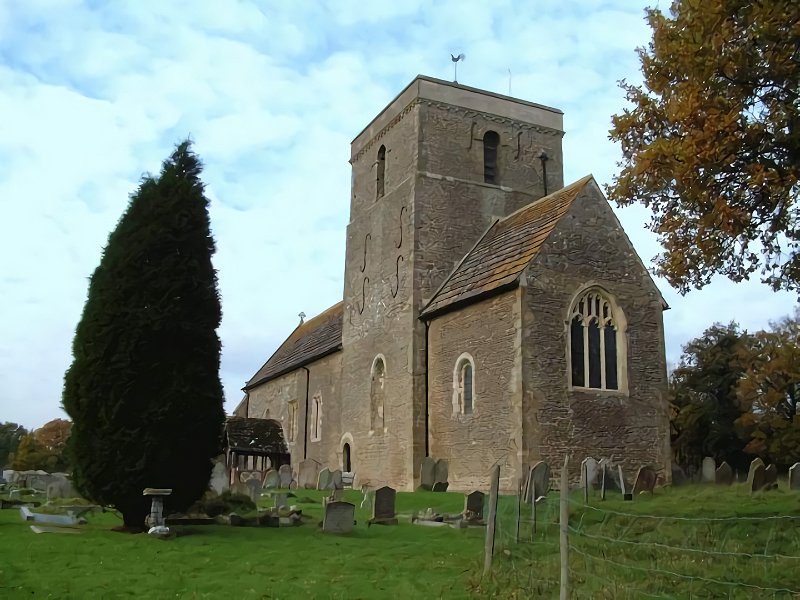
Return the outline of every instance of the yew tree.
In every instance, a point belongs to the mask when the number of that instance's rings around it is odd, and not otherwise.
[[[188,141],[181,143],[164,163],[158,176],[145,176],[109,238],[98,267],[91,277],[87,300],[73,342],[73,361],[65,377],[63,405],[73,422],[68,448],[74,483],[83,496],[104,505],[114,505],[122,514],[125,526],[132,530],[142,529],[150,501],[141,494],[145,487],[173,488],[166,507],[181,512],[202,496],[208,485],[213,457],[219,454],[224,417],[222,388],[219,377],[220,343],[217,332],[221,316],[216,274],[211,261],[215,246],[210,230],[207,199],[200,176],[201,164]]]
[[[638,49],[643,79],[642,85],[620,82],[632,106],[612,118],[611,139],[620,142],[622,150],[621,170],[606,191],[621,205],[640,203],[652,210],[651,228],[656,232],[665,251],[656,258],[656,271],[682,292],[705,286],[717,272],[737,282],[759,271],[763,280],[774,288],[797,289],[800,284],[800,94],[800,1],[790,0],[674,0],[667,15],[656,9],[646,10],[653,37],[648,47]]]

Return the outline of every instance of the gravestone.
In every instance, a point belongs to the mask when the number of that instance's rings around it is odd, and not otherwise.
[[[760,464],[751,465],[750,473],[748,479],[751,493],[761,490],[764,487],[766,479],[765,469],[763,462]]]
[[[773,489],[777,487],[777,479],[778,475],[777,468],[775,464],[771,464],[765,468],[765,477],[763,489]]]
[[[449,486],[448,482],[444,482],[438,481],[433,485],[432,491],[435,492],[446,492]]]
[[[70,480],[66,478],[56,478],[48,485],[47,494],[47,499],[49,500],[57,498],[72,498],[79,497]]]
[[[257,478],[260,482],[262,475],[261,471],[254,470],[242,470],[239,474],[239,482],[245,483],[252,478]]]
[[[650,466],[643,466],[638,469],[633,487],[633,492],[634,496],[638,495],[645,492],[653,493],[657,480],[657,474],[654,468]]]
[[[327,467],[319,471],[317,482],[317,490],[324,490],[329,489],[331,481],[331,471]]]
[[[434,472],[434,483],[440,482],[443,483],[447,483],[449,474],[449,465],[447,459],[440,459],[435,463]]]
[[[248,490],[248,495],[253,502],[257,504],[258,500],[259,500],[262,487],[260,480],[257,478],[251,478],[246,481],[246,485]]]
[[[348,533],[352,531],[354,526],[355,505],[347,502],[334,501],[324,504],[323,531],[329,533]]]
[[[684,471],[680,466],[673,463],[671,467],[672,482],[673,486],[679,486],[684,485],[687,481],[687,477]]]
[[[731,485],[733,481],[733,470],[727,462],[723,461],[721,465],[716,469],[715,476],[715,483],[721,485]]]
[[[210,478],[209,485],[210,488],[219,495],[229,489],[229,476],[224,463],[220,462],[214,462]]]
[[[304,489],[316,489],[318,478],[318,463],[311,459],[302,460],[298,465],[298,486]]]
[[[485,498],[485,494],[480,491],[474,491],[471,493],[466,495],[465,498],[464,514],[465,516],[477,519],[482,519],[484,510]]]
[[[789,482],[788,480],[790,490],[800,490],[800,462],[796,462],[789,470]]]
[[[757,457],[751,461],[746,482],[748,487],[752,491],[754,490],[753,479],[757,468],[761,466],[762,470],[765,466],[762,460]],[[761,484],[763,485],[763,478]]]
[[[538,498],[547,494],[550,488],[550,469],[548,464],[542,461],[538,461],[530,470],[525,492],[525,502],[530,503],[533,498]]]
[[[388,486],[384,486],[375,491],[375,498],[372,518],[369,523],[389,525],[395,525],[398,523],[395,512],[395,508],[396,490]]]
[[[275,489],[279,488],[280,484],[280,476],[278,472],[273,469],[269,469],[266,473],[263,483],[263,488],[269,490]]]
[[[715,480],[716,465],[714,457],[705,457],[702,462],[701,470],[702,476],[701,482],[705,483],[713,483]]]
[[[287,489],[290,487],[292,480],[292,474],[291,465],[285,464],[280,466],[278,470],[279,478],[279,487],[283,489]]]
[[[436,462],[430,457],[426,457],[422,460],[420,474],[420,487],[426,490],[432,490],[433,486],[436,482],[435,475]]]
[[[581,473],[580,486],[582,490],[587,486],[593,486],[597,484],[599,471],[599,464],[593,457],[586,457],[581,463]]]
[[[287,506],[287,493],[274,493],[273,496],[273,504],[274,508],[279,509]]]
[[[625,479],[624,476],[622,465],[617,465],[618,479],[620,489],[623,495],[623,500],[632,500],[632,492],[631,487]]]
[[[344,489],[343,481],[342,470],[338,469],[331,472],[331,480],[330,487],[334,489]]]

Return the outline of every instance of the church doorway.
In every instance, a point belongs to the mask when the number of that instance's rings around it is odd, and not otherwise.
[[[351,451],[349,442],[343,445],[342,455],[343,463],[342,461],[343,467],[343,471],[348,472],[352,472],[351,463]]]

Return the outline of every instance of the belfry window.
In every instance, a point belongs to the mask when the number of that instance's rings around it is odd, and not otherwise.
[[[383,431],[384,423],[385,395],[385,379],[386,373],[384,360],[381,355],[374,359],[371,372],[370,401],[370,422],[372,430],[379,433]]]
[[[615,390],[619,389],[618,361],[618,325],[611,302],[603,293],[596,289],[592,289],[579,296],[574,303],[570,315],[570,370],[571,386],[578,387]]]
[[[499,135],[495,132],[490,130],[486,132],[483,138],[484,174],[484,179],[485,183],[498,184],[497,163],[499,140]]]
[[[378,151],[376,167],[377,165],[376,192],[376,199],[381,198],[384,194],[384,188],[386,153],[386,148],[382,144]]]

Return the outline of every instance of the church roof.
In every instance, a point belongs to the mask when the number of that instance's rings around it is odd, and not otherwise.
[[[271,419],[236,417],[228,417],[225,426],[226,440],[228,449],[253,454],[273,454],[282,455],[289,454],[281,425],[278,421]]]
[[[456,267],[420,314],[425,318],[470,301],[515,286],[523,270],[535,256],[558,222],[566,213],[575,199],[593,177],[588,175],[572,184],[542,198],[495,222],[473,248]]]
[[[339,302],[313,318],[300,324],[250,380],[246,384],[243,389],[247,390],[341,349],[342,345],[342,331],[343,303]]]

